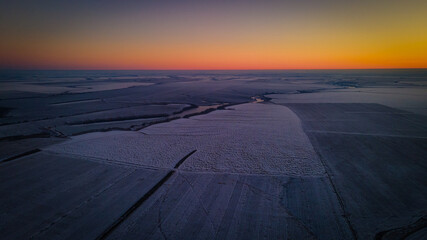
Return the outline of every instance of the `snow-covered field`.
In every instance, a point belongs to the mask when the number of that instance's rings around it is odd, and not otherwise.
[[[426,188],[425,184],[427,145],[426,91],[427,81],[425,70],[315,70],[309,71],[181,71],[149,72],[144,71],[116,72],[94,71],[22,72],[0,73],[1,86],[13,85],[0,90],[0,239],[292,239],[385,239],[390,236],[401,238],[408,235],[414,239],[426,233]]]
[[[386,87],[372,87],[368,88],[360,88],[338,89],[318,92],[298,94],[271,94],[266,96],[272,98],[272,102],[281,104],[286,103],[377,103],[411,112],[419,114],[427,115],[427,103],[426,99],[427,93],[427,88],[423,87],[400,87],[396,88]]]
[[[206,171],[236,173],[263,174],[312,175],[322,175],[324,170],[309,140],[303,131],[298,117],[286,107],[271,104],[249,103],[234,106],[207,114],[150,126],[138,132],[117,132],[106,134],[92,134],[73,137],[71,141],[49,147],[46,150],[62,153],[84,156],[112,162],[126,163],[151,167],[172,168],[177,161],[193,150],[197,150],[179,169],[186,171]],[[87,137],[91,135],[100,135],[95,138]]]

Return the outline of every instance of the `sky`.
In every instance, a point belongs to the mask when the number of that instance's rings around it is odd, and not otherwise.
[[[189,0],[118,1],[106,0],[102,1],[78,0],[71,1],[57,0],[8,1],[0,0],[0,68],[7,69],[196,69],[347,69],[374,68],[427,68],[427,1],[416,0],[400,1],[390,1],[302,0],[298,1],[276,0],[193,1]]]

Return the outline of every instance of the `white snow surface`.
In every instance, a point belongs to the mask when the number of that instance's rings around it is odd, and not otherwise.
[[[71,140],[63,143],[51,146],[46,149],[55,152],[72,154],[121,163],[126,163],[159,168],[173,168],[178,161],[193,150],[198,150],[192,155],[179,167],[179,171],[212,172],[223,172],[232,173],[310,176],[323,175],[325,171],[308,138],[303,131],[300,120],[291,110],[284,106],[269,104],[249,103],[230,107],[225,110],[220,110],[186,119],[181,119],[165,123],[153,125],[138,132],[117,132],[87,134],[75,137]]]
[[[427,92],[427,88],[423,87],[405,87],[398,88],[376,87],[369,88],[359,88],[339,89],[317,92],[301,94],[270,94],[265,96],[273,99],[272,102],[280,104],[293,103],[376,103],[403,110],[419,114],[427,115],[427,103],[426,98]]]

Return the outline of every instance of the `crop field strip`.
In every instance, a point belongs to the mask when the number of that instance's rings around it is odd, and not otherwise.
[[[106,239],[115,229],[139,207],[151,196],[172,176],[175,172],[175,169],[178,169],[181,164],[194,153],[198,150],[194,150],[188,154],[178,161],[174,167],[174,170],[170,170],[164,177],[145,194],[136,202],[121,216],[111,225],[96,239],[99,240]]]
[[[37,153],[41,151],[40,149],[34,149],[17,155],[12,156],[3,160],[0,159],[0,164],[15,160],[29,155]]]
[[[304,129],[322,160],[345,210],[348,219],[357,234],[358,239],[372,238],[379,239],[387,239],[392,236],[401,239],[415,235],[426,228],[427,224],[425,220],[427,211],[425,207],[427,203],[425,198],[427,191],[425,184],[425,171],[427,167],[425,160],[427,143],[427,126],[423,120],[426,117],[377,104],[337,103],[284,103],[302,119]],[[328,130],[317,130],[323,128]],[[396,218],[391,216],[401,216]],[[322,121],[313,121],[317,119]]]

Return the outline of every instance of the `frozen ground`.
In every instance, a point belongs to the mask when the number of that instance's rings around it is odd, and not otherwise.
[[[427,75],[425,70],[347,70],[343,71],[70,71],[0,72],[0,81],[13,87],[0,89],[0,203],[0,234],[3,239],[425,239],[427,226],[427,167],[425,159],[427,152],[427,99]],[[31,85],[31,92],[21,86]]]
[[[196,171],[265,174],[301,175],[314,176],[324,174],[324,170],[307,137],[303,131],[299,119],[287,107],[268,104],[262,104],[250,103],[226,108],[226,110],[219,110],[206,115],[154,125],[137,132],[118,132],[97,138],[84,138],[80,140],[80,136],[74,137],[72,141],[50,147],[46,150],[57,152],[103,159],[110,161],[128,162],[132,164],[154,167],[171,168],[176,164],[177,155],[183,157],[193,150],[198,150],[181,166],[181,170]]]
[[[5,83],[0,83],[0,87],[1,91],[7,92],[14,91],[18,91],[34,93],[54,94],[69,93],[78,93],[91,92],[111,90],[133,87],[138,86],[148,86],[154,83],[132,82],[126,82],[114,83],[114,82],[106,84],[102,83],[94,84],[74,84],[71,86],[61,86],[43,85],[37,82],[34,83],[30,82],[20,83],[10,82]]]
[[[361,88],[337,89],[325,91],[299,94],[275,94],[267,95],[267,97],[273,98],[272,102],[279,103],[377,103],[396,108],[420,114],[427,115],[427,100],[426,102],[427,91],[427,87],[400,87],[396,88],[384,87],[363,87]]]
[[[426,227],[425,217],[427,213],[426,157],[427,151],[427,120],[425,116],[410,113],[377,104],[359,104],[355,103],[339,104],[312,103],[308,104],[289,103],[284,104],[294,111],[302,120],[304,128],[323,161],[340,198],[350,221],[360,239],[381,239],[381,232],[386,233],[384,239],[403,239],[410,234]]]
[[[207,114],[151,126],[138,132],[113,131],[106,133],[93,133],[77,136],[65,142],[41,148],[41,152],[22,158],[38,174],[26,176],[27,171],[18,170],[20,161],[11,161],[4,164],[5,178],[11,177],[17,181],[9,181],[8,188],[17,188],[18,196],[34,199],[33,203],[44,201],[66,201],[65,206],[57,207],[42,213],[41,222],[30,220],[39,207],[29,204],[26,211],[20,210],[21,218],[8,220],[4,230],[11,238],[31,236],[35,238],[71,238],[75,237],[91,239],[95,233],[102,238],[115,239],[154,238],[238,239],[252,238],[261,234],[266,238],[292,238],[351,239],[352,235],[322,164],[302,128],[301,122],[294,113],[284,106],[260,103],[250,103],[230,107]],[[160,179],[147,176],[148,173],[167,176],[167,172],[174,174],[139,205],[116,226],[113,219],[119,219],[124,207],[133,209],[129,199],[121,203],[108,203],[121,205],[111,209],[108,204],[98,205],[113,187],[116,195],[126,195],[129,188],[120,189],[116,186],[130,180],[136,170],[147,182],[136,181],[145,186],[153,186]],[[95,184],[94,195],[81,197],[87,199],[80,203],[68,194],[79,194],[74,186],[80,184],[66,179],[74,178],[74,174],[85,174],[77,177],[82,183]],[[111,218],[110,227],[99,223],[82,237],[81,233],[93,219],[97,211],[107,211]],[[26,231],[14,236],[13,227],[22,217],[28,227]],[[29,181],[34,181],[47,173],[51,182],[58,178],[61,186],[54,186],[43,177],[29,188],[22,185]],[[3,205],[8,212],[13,212],[16,200]],[[109,174],[115,174],[104,189],[99,189]],[[93,215],[81,215],[85,220],[76,219],[83,211],[93,211]],[[51,189],[36,195],[38,185]],[[66,212],[56,218],[52,215],[56,210]],[[67,191],[62,195],[54,193],[60,188]],[[75,167],[69,164],[75,160]],[[98,178],[100,182],[90,182]],[[105,231],[113,226],[112,231]]]

